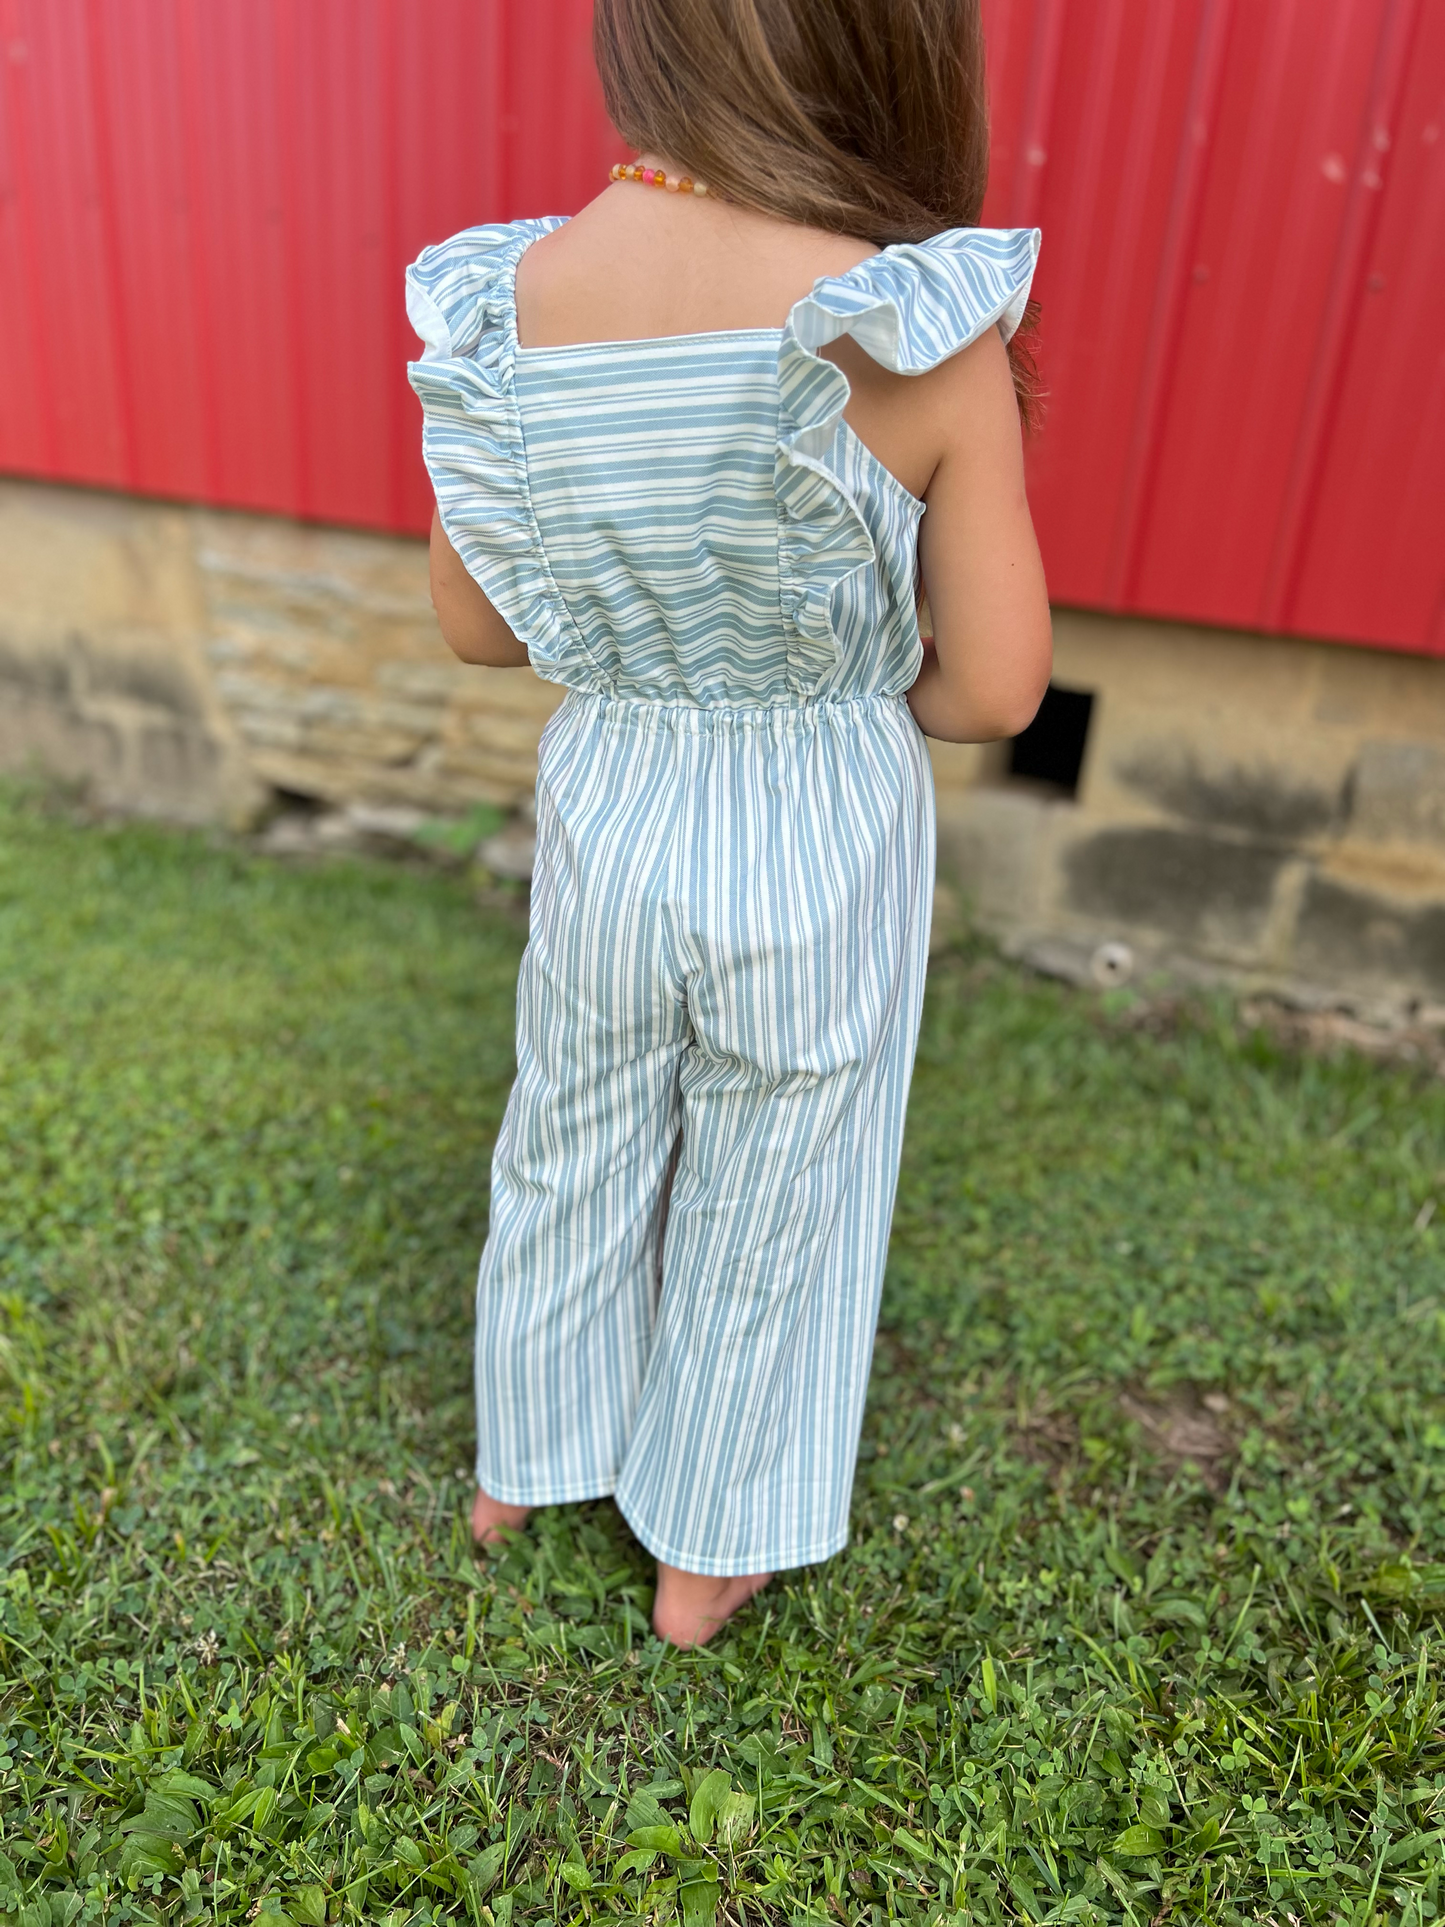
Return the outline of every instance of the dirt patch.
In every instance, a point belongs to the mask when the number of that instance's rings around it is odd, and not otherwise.
[[[1304,1009],[1267,996],[1254,996],[1237,1004],[1238,1022],[1244,1030],[1261,1030],[1290,1050],[1332,1055],[1351,1049],[1379,1061],[1415,1065],[1445,1077],[1445,1005],[1421,1004],[1408,1021],[1374,1023],[1340,1008]],[[1106,1026],[1167,1038],[1205,1022],[1197,992],[1185,990],[1142,997],[1129,1008],[1100,1015]]]
[[[1221,1393],[1199,1394],[1191,1387],[1177,1387],[1164,1399],[1151,1399],[1137,1392],[1123,1392],[1119,1400],[1121,1411],[1140,1426],[1151,1449],[1161,1458],[1178,1464],[1191,1463],[1213,1490],[1224,1486],[1226,1469],[1235,1449],[1227,1424],[1229,1404]]]
[[[1117,1401],[1120,1412],[1139,1427],[1149,1454],[1171,1466],[1192,1464],[1212,1491],[1222,1490],[1227,1483],[1227,1471],[1236,1449],[1229,1422],[1230,1404],[1221,1392],[1200,1392],[1192,1386],[1178,1386],[1162,1397],[1151,1397],[1136,1388],[1120,1393]],[[1026,1395],[1020,1390],[1009,1430],[1023,1458],[1057,1472],[1079,1465],[1081,1440],[1076,1415],[1055,1405],[1045,1387]]]
[[[1303,1011],[1267,999],[1254,999],[1240,1006],[1243,1022],[1261,1028],[1297,1049],[1334,1053],[1349,1048],[1380,1060],[1428,1066],[1436,1075],[1445,1076],[1445,1009],[1430,1007],[1418,1020],[1396,1027],[1371,1024],[1340,1010]]]

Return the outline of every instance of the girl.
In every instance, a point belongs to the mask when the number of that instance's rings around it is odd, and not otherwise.
[[[612,120],[640,155],[577,216],[475,228],[425,252],[408,275],[409,312],[426,350],[412,370],[438,509],[432,532],[432,591],[445,640],[464,662],[531,666],[569,691],[541,744],[532,925],[518,990],[518,1073],[498,1142],[478,1297],[478,1540],[520,1525],[530,1508],[610,1495],[659,1565],[654,1628],[682,1646],[703,1641],[778,1569],[824,1559],[843,1546],[927,960],[934,849],[928,736],[971,742],[1015,734],[1031,719],[1050,672],[1050,617],[1023,485],[1018,406],[1005,343],[1025,312],[1037,234],[977,229],[988,161],[978,0],[596,0],[596,51]],[[920,567],[935,631],[926,649],[917,622]]]

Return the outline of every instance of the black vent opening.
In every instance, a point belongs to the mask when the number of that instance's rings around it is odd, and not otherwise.
[[[1059,795],[1072,798],[1077,795],[1094,701],[1094,693],[1050,684],[1032,723],[1009,743],[1008,776],[1041,785]]]

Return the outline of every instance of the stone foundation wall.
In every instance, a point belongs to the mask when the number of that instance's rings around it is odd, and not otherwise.
[[[531,794],[538,737],[563,692],[523,670],[482,670],[457,663],[440,640],[429,596],[423,543],[17,481],[0,481],[0,768],[16,771],[32,764],[86,783],[102,806],[194,821],[222,820],[241,826],[255,820],[278,789],[330,803],[403,804],[446,815],[481,801],[515,808]]]
[[[1163,965],[1385,1010],[1445,1006],[1445,660],[1057,611],[1056,683],[1094,696],[1078,787],[1072,797],[1010,776],[1008,746],[933,746],[940,819],[940,922],[966,913],[1043,966],[1117,982]],[[332,804],[460,816],[478,802],[523,810],[531,794],[538,737],[562,694],[528,672],[460,666],[442,645],[430,606],[422,542],[0,479],[0,770],[43,769],[86,785],[101,806],[191,821],[253,826],[282,793]]]

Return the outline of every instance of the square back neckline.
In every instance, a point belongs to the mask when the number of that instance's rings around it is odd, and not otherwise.
[[[787,323],[735,329],[707,329],[649,336],[605,339],[572,343],[527,345],[520,340],[517,306],[517,277],[522,259],[544,235],[537,235],[515,254],[505,284],[508,297],[506,321],[513,353],[518,357],[572,354],[612,349],[636,349],[669,344],[681,345],[710,341],[782,339]],[[545,232],[550,233],[565,225],[571,217],[563,217]]]

